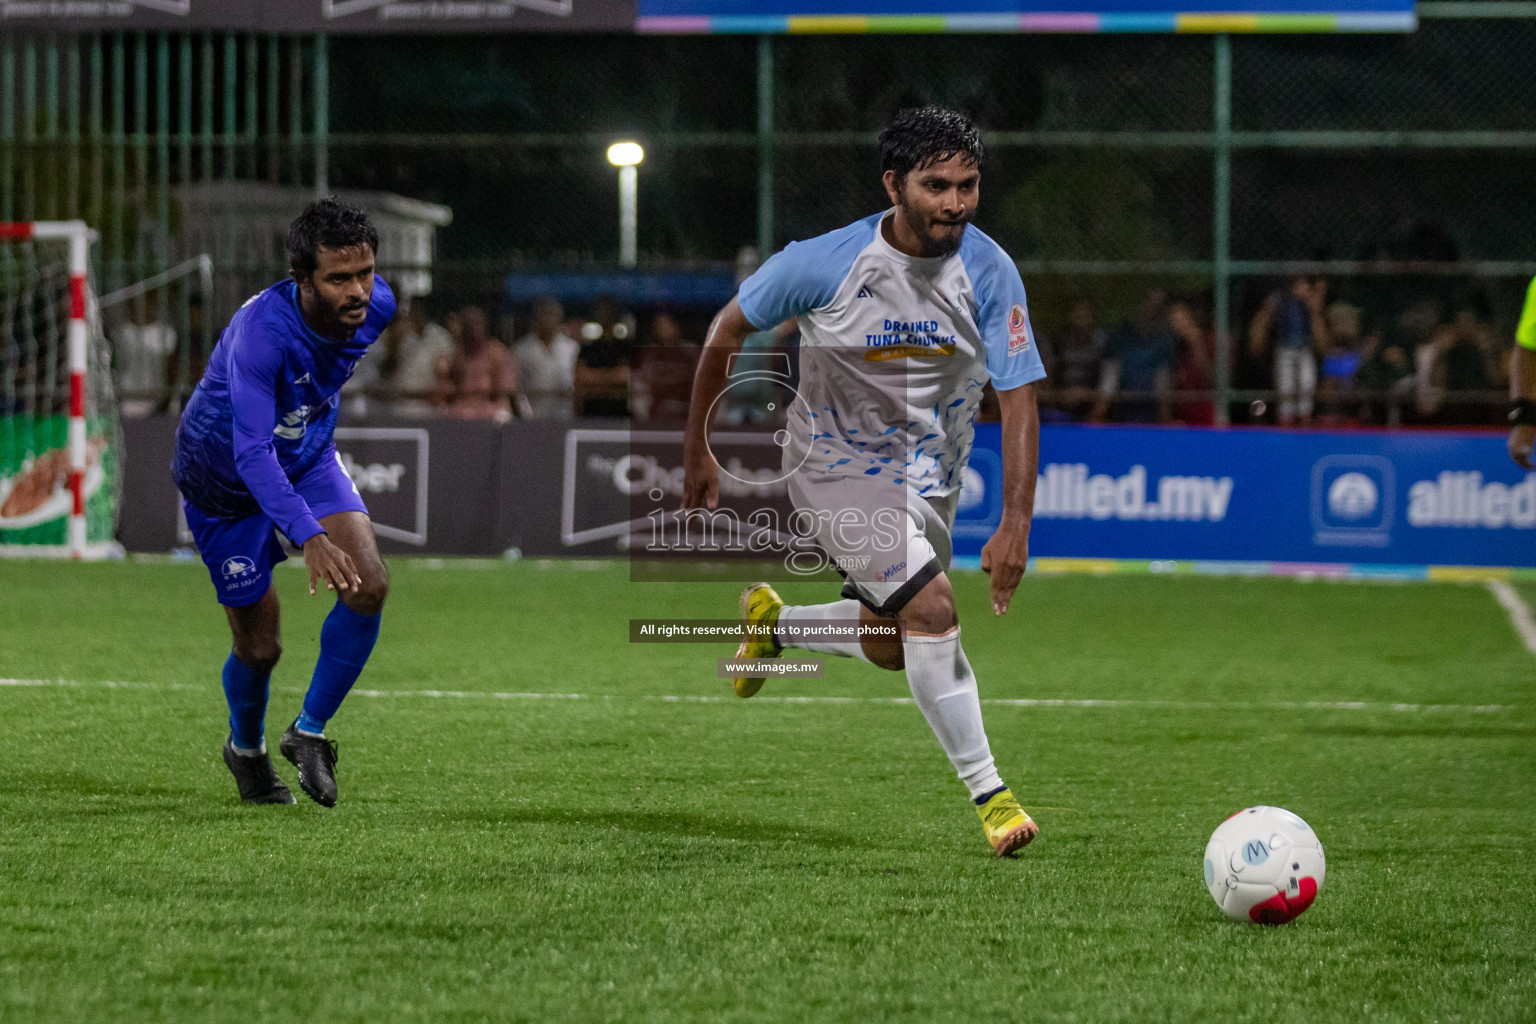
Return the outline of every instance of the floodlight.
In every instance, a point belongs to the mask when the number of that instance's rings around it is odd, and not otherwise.
[[[607,151],[607,158],[610,163],[619,167],[630,167],[640,164],[644,158],[644,150],[639,144],[631,141],[622,141],[612,144]]]

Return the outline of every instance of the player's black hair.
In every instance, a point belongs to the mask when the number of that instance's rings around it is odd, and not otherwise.
[[[979,130],[971,118],[960,112],[937,106],[927,106],[899,111],[878,135],[882,172],[892,170],[900,180],[910,172],[959,155],[964,155],[979,169],[984,159],[984,147]]]
[[[366,244],[376,255],[380,237],[362,209],[333,197],[327,197],[310,203],[290,224],[286,238],[286,246],[291,270],[296,276],[303,277],[313,273],[317,266],[317,256],[319,248],[344,249]]]

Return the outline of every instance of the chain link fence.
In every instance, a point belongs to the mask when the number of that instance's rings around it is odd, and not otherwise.
[[[1527,17],[1429,18],[1410,36],[1197,36],[903,36],[561,40],[484,42],[466,59],[461,40],[435,42],[432,66],[453,66],[431,120],[464,129],[447,135],[370,99],[374,87],[336,87],[357,99],[357,120],[338,109],[333,158],[382,187],[425,192],[464,216],[442,237],[440,305],[493,302],[507,270],[609,266],[617,245],[615,180],[601,153],[614,138],[634,136],[646,144],[639,218],[643,266],[731,262],[744,243],[771,248],[839,226],[883,205],[874,135],[893,110],[930,101],[968,109],[990,132],[981,225],[1019,259],[1059,385],[1046,393],[1054,415],[1269,422],[1307,418],[1277,390],[1276,327],[1254,331],[1266,302],[1284,309],[1298,273],[1320,294],[1331,337],[1312,354],[1311,418],[1330,423],[1498,423],[1512,329],[1536,260],[1527,243],[1536,225],[1536,196],[1522,186],[1536,169],[1536,76],[1527,69],[1536,23]],[[1159,342],[1168,346],[1166,374],[1137,378],[1108,355],[1138,342],[1137,315],[1154,287],[1179,308]],[[371,68],[360,82],[381,83],[416,44],[376,39],[338,46],[336,64]],[[1095,360],[1064,352],[1085,309],[1093,310]],[[1220,128],[1217,46],[1230,45],[1229,133]],[[1218,227],[1217,160],[1225,149],[1232,193],[1224,232]],[[683,311],[696,341],[711,310]],[[1217,291],[1225,292],[1225,331],[1216,331]],[[1228,367],[1219,376],[1217,334],[1223,334]],[[416,88],[407,77],[393,86],[400,102]],[[1212,393],[1224,375],[1225,400]]]
[[[1314,418],[1333,423],[1496,423],[1513,323],[1536,264],[1536,69],[1536,23],[1528,4],[1422,4],[1420,29],[1408,35],[668,37],[645,36],[289,37],[155,33],[52,38],[0,36],[0,219],[82,216],[101,232],[99,280],[110,291],[208,253],[216,266],[211,295],[185,280],[121,312],[127,318],[170,317],[184,351],[168,381],[168,404],[194,380],[197,361],[247,291],[284,273],[278,237],[248,211],[296,203],[320,190],[424,200],[452,211],[430,246],[425,306],[438,321],[467,304],[485,307],[505,341],[526,331],[530,310],[506,303],[508,273],[613,271],[618,249],[617,180],[602,154],[619,137],[642,141],[639,218],[640,270],[733,273],[745,256],[837,227],[882,206],[874,133],[896,108],[933,101],[970,110],[990,133],[979,225],[1015,255],[1031,293],[1033,318],[1053,360],[1052,415],[1273,422],[1286,401],[1277,391],[1278,322],[1301,315],[1289,296],[1315,292],[1329,338],[1313,331]],[[1126,346],[1166,347],[1161,374],[1136,376]],[[673,302],[668,310],[698,342],[712,308]],[[641,343],[657,308],[634,308]],[[1179,310],[1152,312],[1154,288]]]

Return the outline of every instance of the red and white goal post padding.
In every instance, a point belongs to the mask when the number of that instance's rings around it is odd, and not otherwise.
[[[68,413],[68,442],[69,470],[67,486],[72,499],[72,509],[68,519],[66,548],[70,557],[79,559],[87,556],[87,534],[85,482],[88,456],[86,410],[86,380],[88,364],[87,282],[89,269],[89,247],[94,235],[84,221],[0,222],[0,241],[64,241],[68,243],[69,311],[66,338],[70,393]]]

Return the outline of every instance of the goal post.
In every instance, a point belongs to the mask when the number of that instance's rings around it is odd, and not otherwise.
[[[109,368],[110,358],[90,287],[89,249],[95,235],[83,221],[0,222],[0,423],[0,554],[25,557],[62,555],[74,558],[107,557],[120,551],[114,540],[117,484],[118,426]]]

